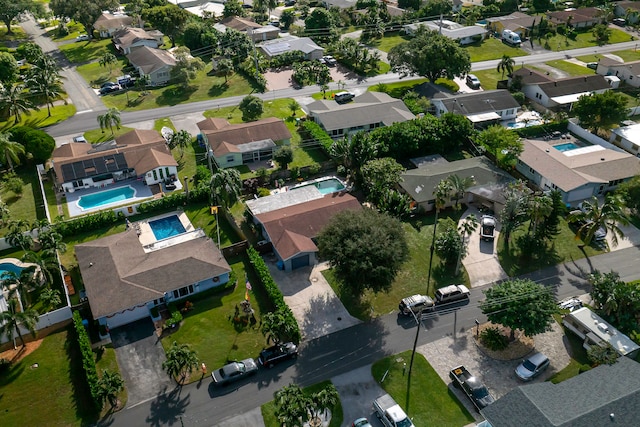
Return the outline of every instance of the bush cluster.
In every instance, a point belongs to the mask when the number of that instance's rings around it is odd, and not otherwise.
[[[302,51],[294,50],[295,51],[290,51],[274,57],[270,60],[270,67],[275,68],[292,65],[297,62],[301,62],[305,61],[305,55]]]
[[[480,333],[480,340],[483,345],[489,349],[493,351],[499,351],[507,348],[508,344],[508,338],[502,334],[498,328],[494,327],[491,327],[484,330]]]
[[[76,219],[55,223],[55,230],[63,237],[73,236],[87,231],[94,230],[111,226],[119,222],[123,221],[125,215],[120,212],[116,213],[113,211],[104,211],[89,215],[80,217]]]
[[[166,210],[187,204],[186,192],[178,192],[163,196],[164,197],[140,204],[138,208],[138,213],[147,213]],[[189,190],[189,202],[200,202],[208,200],[210,194],[208,185],[203,184]]]
[[[320,125],[310,120],[307,120],[302,123],[302,127],[304,131],[307,135],[304,136],[304,139],[312,139],[318,141],[328,154],[333,142],[332,138],[322,129]]]
[[[96,368],[94,354],[92,350],[90,340],[86,330],[82,322],[81,314],[76,310],[73,314],[73,321],[81,354],[83,367],[89,387],[91,395],[95,404],[99,408],[101,408],[101,401],[100,394],[99,379]]]
[[[520,128],[515,130],[518,135],[523,138],[534,137],[543,135],[550,134],[555,131],[559,131],[564,132],[567,130],[568,120],[564,120],[559,122],[554,122],[536,126],[531,126]]]
[[[282,293],[273,279],[264,261],[258,252],[251,246],[247,251],[252,265],[260,281],[265,289],[268,296],[275,307],[276,311],[280,311],[291,326],[292,334],[291,339],[296,343],[300,342],[301,336],[299,326],[291,310],[285,302]]]

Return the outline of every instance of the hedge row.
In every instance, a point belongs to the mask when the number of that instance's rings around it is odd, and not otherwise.
[[[299,343],[301,336],[299,326],[291,310],[285,302],[282,294],[272,277],[269,270],[261,256],[252,246],[247,251],[250,261],[253,266],[255,271],[264,287],[268,296],[271,300],[277,311],[281,311],[286,319],[291,324],[292,336],[289,338],[296,343]]]
[[[559,122],[554,122],[541,125],[534,126],[530,126],[522,128],[516,129],[516,133],[521,137],[525,138],[532,137],[543,136],[552,133],[556,131],[565,132],[567,129],[568,124],[568,120],[564,120]]]
[[[313,139],[318,141],[326,151],[328,154],[330,151],[330,149],[334,141],[332,139],[318,124],[309,120],[307,120],[302,123],[302,126],[309,135],[304,139]]]
[[[79,311],[74,311],[73,316],[74,325],[81,353],[83,366],[92,397],[94,402],[98,408],[101,408],[101,400],[99,394],[99,377],[98,377],[95,363],[94,354],[91,347],[91,343],[86,330],[83,324]]]
[[[187,201],[187,197],[186,192],[177,192],[154,200],[140,204],[137,210],[140,213],[148,213],[157,211],[161,211],[180,206],[186,205]],[[189,190],[189,202],[200,202],[208,200],[210,194],[208,185],[204,184],[203,185],[199,185],[193,189]]]
[[[83,232],[107,227],[123,221],[125,215],[120,212],[116,213],[113,211],[104,211],[93,214],[66,221],[56,223],[55,226],[56,231],[63,237],[73,236]]]

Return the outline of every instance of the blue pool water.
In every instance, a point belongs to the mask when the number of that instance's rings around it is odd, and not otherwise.
[[[8,275],[8,273],[13,273],[19,276],[22,271],[24,268],[18,266],[10,262],[3,262],[5,263],[0,263],[0,280],[6,279]]]
[[[563,143],[565,144],[554,145],[553,147],[559,151],[561,151],[561,152],[573,150],[579,148],[576,144],[572,143]]]
[[[181,234],[186,232],[186,230],[179,219],[177,215],[173,215],[161,219],[150,221],[149,225],[153,232],[153,233],[157,240],[165,239],[176,235]]]
[[[344,190],[346,188],[343,183],[339,180],[334,178],[327,178],[329,179],[313,182],[297,186],[291,189],[301,188],[312,185],[319,189],[321,194],[325,195]]]
[[[133,198],[135,194],[135,190],[129,186],[103,191],[93,194],[79,197],[78,206],[83,209],[89,209],[113,203],[124,201],[128,199]]]

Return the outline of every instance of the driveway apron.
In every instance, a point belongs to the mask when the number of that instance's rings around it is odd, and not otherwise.
[[[175,386],[174,381],[162,370],[162,364],[166,359],[165,354],[159,339],[156,334],[151,320],[148,318],[114,329],[110,332],[118,364],[128,392],[127,408],[155,397],[160,393]]]

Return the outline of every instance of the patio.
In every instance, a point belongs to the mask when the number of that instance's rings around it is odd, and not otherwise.
[[[127,180],[102,188],[81,189],[72,193],[66,192],[66,201],[70,217],[78,216],[118,206],[129,205],[140,202],[145,199],[152,197],[154,194],[150,187],[145,184],[142,180],[133,180]],[[81,208],[78,204],[79,199],[84,196],[95,194],[106,191],[122,188],[128,186],[132,187],[135,191],[134,196],[120,202],[116,202],[90,208]]]

